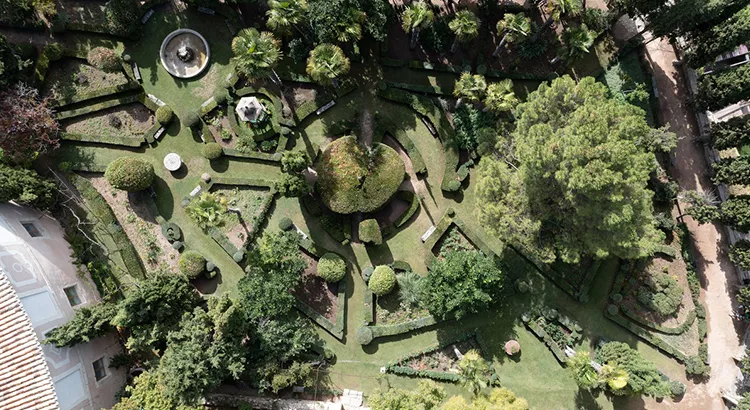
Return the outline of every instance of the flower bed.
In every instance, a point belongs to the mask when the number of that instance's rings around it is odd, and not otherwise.
[[[89,137],[88,141],[96,142],[99,137],[105,143],[109,140],[120,140],[133,139],[142,142],[146,133],[153,127],[155,122],[153,113],[140,103],[136,102],[117,106],[91,113],[78,116],[64,121],[61,127],[66,136],[65,139],[71,139],[75,136]],[[87,140],[80,138],[74,138],[78,140]]]
[[[522,314],[522,320],[527,327],[539,338],[544,341],[558,361],[563,364],[567,361],[567,357],[564,352],[565,346],[572,346],[580,343],[582,336],[582,329],[579,324],[566,316],[561,314],[554,309],[545,309],[541,311],[535,311],[528,313]]]
[[[122,72],[105,72],[87,64],[85,60],[74,58],[64,58],[52,64],[47,72],[42,93],[42,98],[51,98],[53,106],[61,106],[105,95],[111,94],[133,88],[139,88],[140,86],[130,82],[129,78]]]

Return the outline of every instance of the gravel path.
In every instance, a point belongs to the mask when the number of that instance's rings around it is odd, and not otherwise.
[[[649,402],[647,408],[662,408],[717,410],[726,408],[721,398],[723,390],[733,391],[738,369],[732,357],[738,351],[740,344],[738,332],[730,315],[733,308],[733,296],[738,285],[738,276],[723,250],[728,248],[723,227],[715,224],[699,225],[687,215],[684,219],[690,231],[696,247],[698,271],[703,285],[702,295],[707,309],[708,329],[708,345],[712,378],[706,383],[688,386],[688,392],[680,403],[661,402]],[[647,45],[647,57],[651,62],[659,98],[661,123],[668,123],[671,129],[680,137],[676,151],[676,158],[673,164],[672,174],[683,190],[710,189],[713,185],[707,176],[708,169],[702,148],[691,139],[697,134],[697,127],[692,109],[686,105],[687,90],[681,75],[671,64],[676,58],[673,47],[664,39],[653,41]],[[681,209],[685,210],[685,204],[680,203]]]

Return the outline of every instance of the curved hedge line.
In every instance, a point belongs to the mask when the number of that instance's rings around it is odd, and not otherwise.
[[[619,309],[622,313],[624,315],[633,321],[658,332],[671,335],[679,335],[685,333],[690,328],[697,318],[697,314],[695,309],[691,310],[683,323],[676,327],[669,327],[663,326],[655,322],[639,317],[636,313],[624,306],[618,305]]]
[[[400,199],[405,201],[405,202],[409,203],[409,208],[402,213],[396,220],[393,224],[397,227],[400,227],[410,220],[420,207],[420,203],[418,195],[412,192],[408,191],[399,191],[396,196]]]

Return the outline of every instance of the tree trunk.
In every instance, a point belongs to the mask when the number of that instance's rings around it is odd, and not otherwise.
[[[534,42],[538,41],[540,35],[546,31],[552,25],[553,21],[552,17],[550,17],[538,31],[531,37],[531,41]]]
[[[506,33],[505,33],[502,38],[500,42],[494,51],[492,55],[493,57],[497,57],[500,53],[503,46],[505,45],[508,34]]]
[[[415,48],[418,40],[420,28],[415,28],[413,29],[412,29],[410,45],[410,48],[413,49]]]
[[[283,85],[283,82],[273,68],[271,71],[270,79],[271,77],[272,82],[280,87]]]
[[[457,50],[459,44],[459,40],[458,36],[456,36],[450,50],[451,53],[455,53]]]

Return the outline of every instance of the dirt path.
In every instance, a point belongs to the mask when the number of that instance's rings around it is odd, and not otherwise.
[[[738,333],[731,317],[733,298],[738,279],[734,269],[723,250],[727,248],[723,228],[714,224],[699,225],[689,217],[684,217],[693,238],[697,253],[697,268],[703,284],[703,297],[707,309],[708,329],[708,347],[712,371],[710,380],[706,384],[689,385],[687,395],[678,403],[649,403],[648,408],[667,408],[717,410],[725,408],[721,396],[724,389],[733,391],[738,369],[732,357],[738,351],[740,344]],[[692,138],[698,133],[693,111],[685,103],[687,95],[686,86],[680,73],[671,65],[676,58],[673,47],[666,40],[657,40],[647,44],[647,57],[651,62],[659,98],[661,122],[669,124],[672,131],[676,132],[679,138],[672,173],[682,190],[710,189],[713,185],[707,175],[707,166],[702,147],[696,144]],[[685,204],[679,206],[684,210]]]

